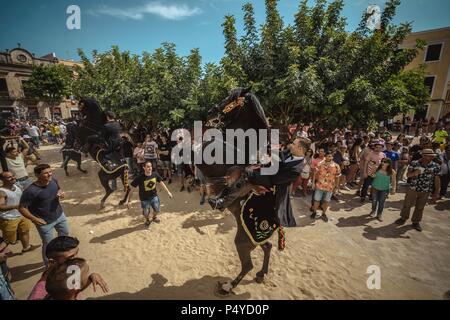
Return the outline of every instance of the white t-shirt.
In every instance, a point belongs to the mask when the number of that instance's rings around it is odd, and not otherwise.
[[[20,199],[22,195],[22,190],[19,185],[14,185],[14,190],[10,190],[5,188],[0,188],[0,191],[6,195],[6,203],[4,203],[8,206],[18,205],[20,203]],[[0,212],[0,218],[7,220],[11,220],[16,219],[21,217],[21,215],[17,209],[13,209],[8,211],[2,212]]]
[[[145,159],[156,159],[157,157],[157,150],[158,146],[156,142],[152,141],[150,142],[145,142],[143,145],[144,151],[144,155]]]
[[[39,128],[35,126],[30,126],[32,127],[28,127],[28,131],[31,137],[39,137]]]
[[[66,132],[66,126],[62,124],[58,127],[60,127],[60,130],[61,134],[65,134]]]
[[[28,173],[26,169],[24,159],[22,154],[20,154],[15,158],[17,159],[11,159],[7,157],[5,158],[9,171],[17,178],[15,179],[20,179],[28,176]]]

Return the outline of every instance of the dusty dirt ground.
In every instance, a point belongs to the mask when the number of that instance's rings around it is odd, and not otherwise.
[[[398,218],[404,196],[402,192],[388,199],[382,223],[368,218],[370,204],[361,204],[352,191],[345,194],[342,203],[332,202],[329,223],[310,220],[306,198],[294,199],[295,216],[299,226],[286,231],[287,249],[282,252],[277,251],[275,235],[270,265],[270,272],[264,284],[257,284],[252,280],[262,264],[262,250],[258,248],[252,254],[255,267],[236,289],[232,299],[443,299],[450,294],[450,203],[448,199],[426,208],[423,224],[424,230],[421,234],[407,225],[399,227],[392,223]],[[206,205],[200,207],[198,193],[178,192],[180,187],[177,180],[169,186],[175,197],[170,200],[163,190],[159,190],[162,204],[161,224],[152,224],[149,229],[145,229],[136,192],[131,211],[117,205],[123,195],[120,181],[117,190],[110,198],[104,210],[98,210],[103,191],[97,177],[98,166],[90,159],[83,157],[83,167],[90,171],[87,175],[77,171],[74,162],[70,164],[71,177],[66,177],[61,167],[62,157],[57,146],[42,147],[43,161],[55,168],[54,174],[66,194],[63,207],[69,220],[71,234],[81,241],[79,256],[88,260],[91,271],[101,274],[111,287],[109,294],[95,293],[90,287],[82,294],[90,299],[218,299],[214,292],[217,282],[234,278],[241,268],[234,246],[236,223],[230,212],[221,213],[212,210]],[[42,272],[41,250],[37,250],[23,255],[16,255],[8,260],[13,276],[12,285],[18,299],[25,299]],[[367,268],[371,265],[380,266],[382,288],[370,290],[367,286]],[[40,239],[33,225],[31,236],[32,243],[39,244]],[[20,244],[10,247],[15,252],[21,252]]]

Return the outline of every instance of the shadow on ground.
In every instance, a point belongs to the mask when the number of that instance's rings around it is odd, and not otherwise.
[[[143,225],[145,224],[141,224],[127,228],[113,231],[105,234],[101,236],[92,238],[89,243],[100,243],[104,244],[108,241],[122,237],[134,232],[148,229]]]
[[[205,276],[200,279],[195,279],[189,280],[180,286],[176,286],[166,285],[168,281],[165,277],[159,274],[152,274],[152,281],[148,287],[134,293],[122,292],[96,298],[91,298],[94,300],[201,300],[222,299],[245,300],[251,297],[250,293],[245,293],[236,295],[232,295],[226,298],[222,298],[215,295],[215,291],[219,282],[224,282],[230,280],[222,277]]]
[[[411,225],[398,226],[398,225],[394,223],[389,225],[388,225],[377,228],[370,226],[366,226],[363,230],[363,235],[366,239],[375,241],[379,238],[402,239],[408,239],[411,237],[404,234],[413,229]]]
[[[25,280],[29,278],[34,276],[34,275],[42,273],[44,270],[43,262],[37,262],[39,263],[35,263],[24,265],[18,266],[10,268],[10,269],[12,276],[12,283],[19,281]]]
[[[222,212],[207,210],[209,211],[200,212],[193,215],[185,220],[182,225],[182,229],[194,228],[201,236],[206,234],[200,228],[213,225],[217,226],[216,230],[216,234],[226,234],[236,227],[236,223],[234,218],[232,214],[228,212]]]

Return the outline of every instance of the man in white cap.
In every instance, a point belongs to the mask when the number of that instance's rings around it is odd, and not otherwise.
[[[432,199],[432,203],[435,203],[439,195],[440,189],[440,180],[439,175],[441,167],[433,161],[435,159],[436,155],[432,149],[422,149],[422,158],[416,161],[412,161],[408,169],[407,175],[408,181],[408,189],[406,193],[403,208],[401,212],[401,216],[395,223],[402,226],[409,219],[412,206],[416,206],[412,218],[412,224],[415,229],[420,232],[422,228],[420,224],[423,215],[423,211],[430,196],[431,192],[433,192]]]

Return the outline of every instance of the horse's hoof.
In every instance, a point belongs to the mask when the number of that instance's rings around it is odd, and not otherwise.
[[[120,206],[124,205],[125,201],[120,201],[119,203],[119,207]]]
[[[100,210],[104,209],[105,208],[105,204],[102,202],[100,205]]]
[[[262,284],[264,281],[265,277],[264,276],[260,277],[262,276],[256,276],[255,278],[255,282],[259,284]]]
[[[227,297],[233,294],[235,293],[233,292],[231,288],[230,291],[223,289],[223,285],[227,283],[225,282],[223,283],[219,281],[215,291],[216,295],[220,297]]]

